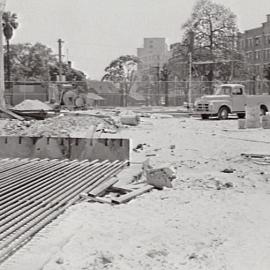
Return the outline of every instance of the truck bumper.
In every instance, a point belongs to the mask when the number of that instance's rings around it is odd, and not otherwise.
[[[215,116],[218,114],[216,112],[210,111],[202,111],[194,110],[192,114],[195,115],[204,115]]]

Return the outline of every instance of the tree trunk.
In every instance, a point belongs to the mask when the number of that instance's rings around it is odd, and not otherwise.
[[[6,39],[7,50],[6,59],[7,75],[8,89],[9,87],[9,85],[11,81],[10,63],[10,46],[9,39]]]
[[[7,75],[7,79],[6,86],[8,90],[9,88],[10,94],[10,102],[12,106],[13,104],[13,92],[11,80],[11,74],[10,57],[10,46],[9,39],[6,39],[7,50],[6,59]]]
[[[4,77],[4,63],[3,40],[3,35],[2,18],[2,10],[0,13],[0,107],[5,108],[5,101],[4,94],[5,90]]]

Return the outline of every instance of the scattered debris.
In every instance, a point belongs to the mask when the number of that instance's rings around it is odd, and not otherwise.
[[[250,154],[242,153],[241,156],[245,157],[252,160],[253,162],[254,163],[260,165],[270,165],[270,155],[266,154]]]
[[[118,204],[125,203],[142,194],[150,191],[155,188],[151,185],[146,185],[143,187],[138,189],[121,196],[117,198],[113,198],[112,201],[113,202]]]
[[[145,155],[147,156],[145,157],[150,157],[157,156],[157,154],[153,153],[149,153]]]
[[[63,264],[64,262],[63,257],[62,259],[61,257],[57,259],[56,262],[58,264]]]
[[[261,158],[270,157],[270,154],[258,154],[248,153],[250,154],[246,153],[243,153],[240,155],[248,158]]]
[[[132,112],[129,111],[127,112],[120,113],[120,120],[121,124],[125,125],[136,126],[138,125],[140,121],[140,117],[136,114]]]
[[[0,112],[2,112],[9,117],[22,121],[24,120],[24,117],[21,116],[9,110],[2,108],[0,108]]]
[[[159,189],[161,189],[164,187],[172,188],[172,182],[176,177],[175,171],[171,168],[167,167],[159,167],[161,168],[156,168],[146,169],[146,181],[148,184],[153,186]]]
[[[146,144],[138,144],[133,150],[133,151],[138,152],[139,152],[139,151],[144,149],[144,146],[146,146]]]
[[[216,183],[216,189],[219,190],[224,189],[231,188],[233,187],[233,183],[231,182],[226,182],[224,185],[221,181],[217,180]]]
[[[173,150],[177,147],[174,145],[170,145],[170,149]]]
[[[197,259],[198,257],[198,255],[194,253],[193,253],[187,258],[190,260]]]
[[[228,182],[224,184],[223,187],[228,188],[232,188],[233,187],[233,183],[232,182]]]
[[[227,168],[223,170],[220,172],[227,173],[233,173],[237,170],[233,169]]]

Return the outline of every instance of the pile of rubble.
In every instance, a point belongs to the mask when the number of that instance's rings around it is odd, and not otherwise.
[[[27,121],[9,120],[0,131],[0,135],[5,136],[49,136],[53,137],[55,136],[62,137],[91,137],[95,131],[106,130],[112,130],[116,132],[117,128],[113,121],[109,121],[106,119],[99,118],[91,116],[67,116],[62,115],[55,117],[46,119],[42,121],[38,121],[34,120]]]

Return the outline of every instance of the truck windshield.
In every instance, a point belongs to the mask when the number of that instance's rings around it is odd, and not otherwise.
[[[231,87],[229,86],[222,86],[218,88],[217,89],[215,93],[215,95],[230,95],[231,93]]]

